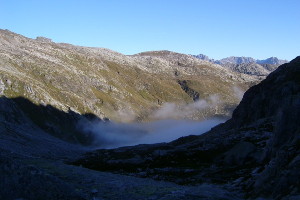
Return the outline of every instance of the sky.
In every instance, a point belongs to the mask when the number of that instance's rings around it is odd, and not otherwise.
[[[7,29],[30,38],[35,38],[39,36],[50,38],[55,42],[61,42],[84,46],[107,48],[128,55],[134,54],[145,51],[160,50],[168,50],[188,54],[205,54],[214,59],[218,59],[230,56],[247,56],[259,59],[263,59],[274,56],[284,59],[291,60],[300,54],[300,0],[294,0],[0,0],[0,29]]]

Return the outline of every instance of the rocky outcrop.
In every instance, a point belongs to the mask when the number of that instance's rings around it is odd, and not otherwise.
[[[263,119],[268,119],[274,122],[274,126],[273,135],[268,144],[264,150],[264,155],[261,159],[261,172],[256,174],[249,182],[255,193],[266,195],[271,194],[278,199],[285,195],[295,193],[299,194],[300,182],[299,183],[300,173],[296,169],[300,167],[299,157],[300,153],[300,126],[296,119],[300,119],[300,56],[289,63],[281,66],[265,80],[260,84],[249,89],[240,104],[234,112],[231,120],[227,124],[232,127],[239,127],[251,124]]]
[[[231,119],[225,123],[214,128],[207,133],[200,136],[191,136],[180,138],[170,143],[164,143],[153,145],[141,145],[108,150],[98,150],[86,154],[81,158],[71,163],[102,171],[110,171],[144,177],[151,177],[155,179],[173,181],[180,184],[203,183],[226,183],[245,194],[245,198],[254,199],[258,197],[263,197],[275,199],[286,199],[299,197],[300,193],[299,186],[300,175],[298,170],[300,166],[299,158],[300,152],[300,127],[297,119],[300,119],[300,56],[289,63],[281,66],[258,85],[254,86],[247,91],[239,105],[235,110]]]
[[[178,80],[178,83],[181,87],[193,100],[194,101],[200,100],[199,99],[199,93],[188,86],[188,81],[184,80]]]
[[[203,54],[197,54],[199,55],[195,55],[193,56],[199,59],[211,62],[214,62],[214,59],[211,59],[207,56]]]
[[[263,118],[274,117],[279,114],[284,107],[292,106],[299,97],[300,86],[299,85],[300,81],[299,77],[299,56],[288,64],[281,65],[277,70],[269,75],[267,79],[264,80],[259,84],[250,88],[244,95],[244,98],[234,112],[231,120],[229,121],[235,123],[235,126],[239,126],[253,122]]]

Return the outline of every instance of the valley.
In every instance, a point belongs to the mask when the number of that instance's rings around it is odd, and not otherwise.
[[[280,199],[287,200],[300,199],[299,149],[300,89],[300,56],[289,62],[274,57],[264,60],[260,60],[247,57],[231,57],[219,60],[213,60],[204,55],[188,55],[165,50],[144,52],[132,55],[126,55],[104,48],[85,47],[62,43],[54,43],[51,39],[40,37],[33,39],[5,30],[0,31],[0,199],[140,199],[159,200],[174,199],[214,199],[219,200],[266,199]]]

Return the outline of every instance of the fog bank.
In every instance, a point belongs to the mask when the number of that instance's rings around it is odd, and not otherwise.
[[[183,136],[194,135],[199,135],[210,130],[213,127],[225,121],[224,119],[218,119],[213,119],[202,121],[174,120],[161,120],[152,122],[142,123],[127,123],[105,122],[95,122],[86,126],[81,123],[79,127],[85,132],[91,135],[94,139],[93,145],[98,148],[114,148],[123,146],[127,146],[141,144],[148,144],[164,142],[169,142]]]

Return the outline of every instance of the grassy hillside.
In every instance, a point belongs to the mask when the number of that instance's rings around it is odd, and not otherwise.
[[[199,119],[217,115],[229,115],[232,108],[236,106],[239,100],[234,94],[233,86],[245,90],[251,85],[260,81],[259,77],[236,73],[217,65],[200,60],[191,56],[167,51],[147,52],[131,56],[127,56],[107,49],[83,47],[37,39],[32,39],[4,30],[0,30],[0,94],[9,97],[24,97],[37,104],[50,105],[65,111],[71,110],[82,114],[87,113],[93,113],[101,118],[106,117],[117,121],[152,120],[153,113],[160,109],[167,103],[175,103],[179,110],[187,105],[192,104],[194,100],[188,91],[193,91],[198,94],[200,100],[205,100],[209,105],[205,109],[201,108],[190,115],[184,116],[184,118]],[[211,96],[218,96],[218,102],[212,105]],[[186,83],[184,88],[179,83],[183,81]]]

